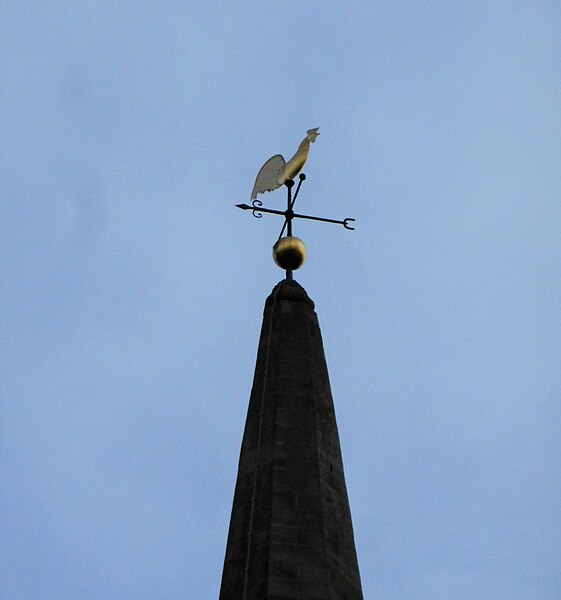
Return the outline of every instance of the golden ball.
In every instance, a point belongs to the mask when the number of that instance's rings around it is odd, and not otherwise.
[[[285,270],[295,270],[301,267],[305,262],[307,255],[307,250],[303,241],[297,237],[293,236],[287,236],[289,237],[284,237],[277,241],[273,247],[273,258],[276,264],[281,268]]]

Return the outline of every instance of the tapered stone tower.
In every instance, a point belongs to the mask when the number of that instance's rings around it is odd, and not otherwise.
[[[254,379],[241,451],[219,600],[363,600],[335,415],[319,325],[312,300],[298,283],[293,280],[289,277],[278,284],[266,301]]]

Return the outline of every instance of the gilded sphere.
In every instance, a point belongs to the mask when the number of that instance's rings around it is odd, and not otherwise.
[[[293,236],[287,236],[289,237],[284,237],[277,241],[273,247],[273,258],[276,264],[281,268],[285,270],[295,270],[301,267],[305,262],[307,255],[307,250],[303,241],[297,237]]]

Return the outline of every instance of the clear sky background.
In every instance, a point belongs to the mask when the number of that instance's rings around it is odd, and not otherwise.
[[[269,256],[281,223],[267,214],[259,221],[233,206],[248,199],[259,167],[274,153],[292,154],[308,128],[320,126],[298,203],[302,212],[357,220],[355,233],[334,225],[299,222],[294,231],[308,243],[309,260],[296,277],[317,304],[335,401],[365,597],[374,600],[549,600],[561,598],[561,232],[561,6],[557,1],[421,2],[28,2],[4,0],[0,5],[0,274],[1,278],[0,447],[0,598],[8,600],[215,600],[218,595],[238,459],[265,298],[282,275]],[[280,191],[262,197],[268,206],[281,208],[286,196]]]

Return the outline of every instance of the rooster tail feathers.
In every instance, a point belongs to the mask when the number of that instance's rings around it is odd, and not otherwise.
[[[278,154],[269,159],[261,168],[257,176],[251,195],[251,200],[254,201],[258,194],[274,190],[282,185],[282,180],[279,184],[281,174],[284,169],[286,162],[282,155]]]

